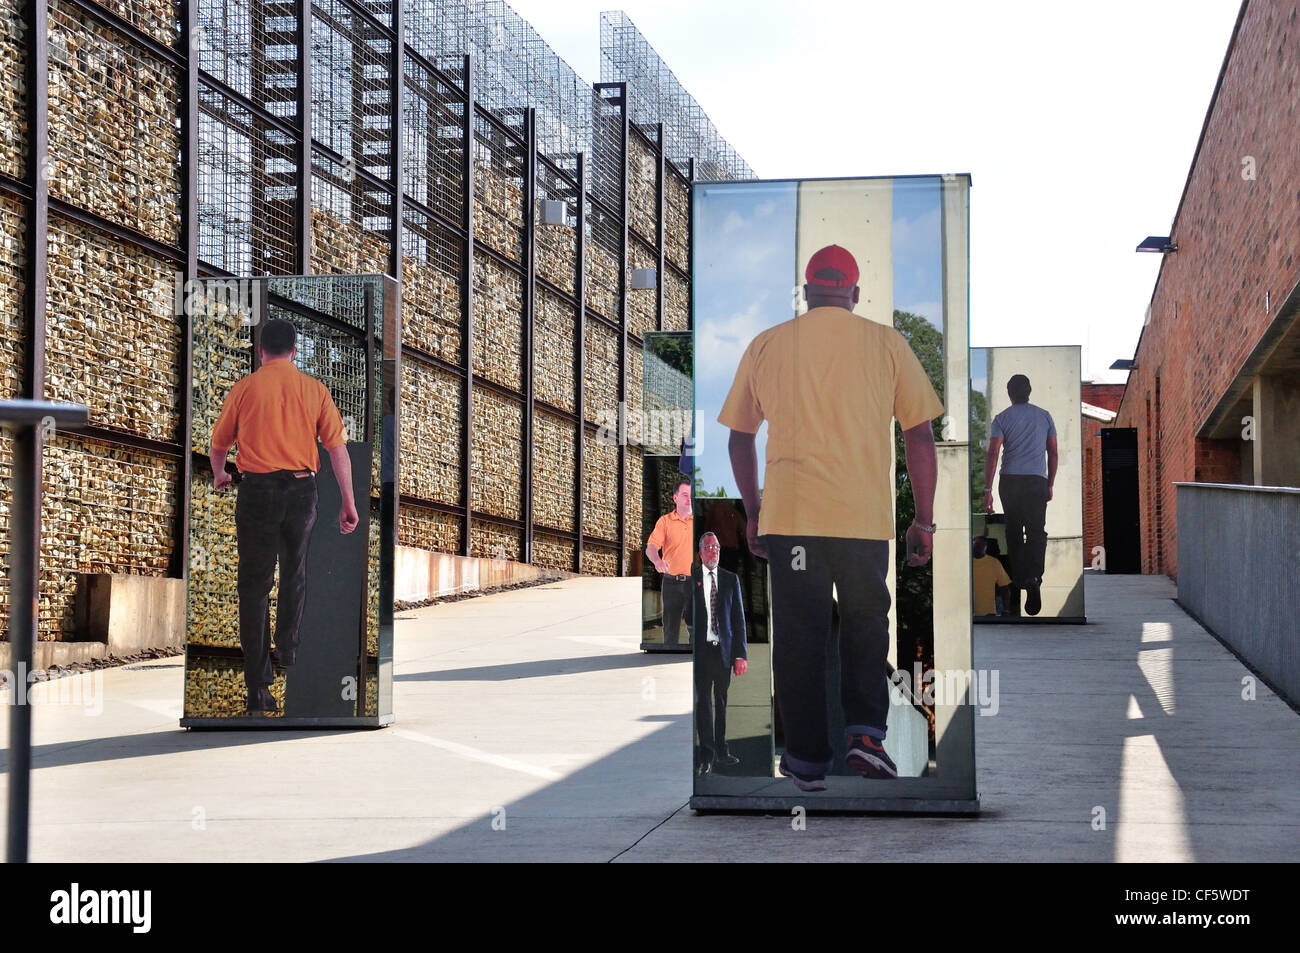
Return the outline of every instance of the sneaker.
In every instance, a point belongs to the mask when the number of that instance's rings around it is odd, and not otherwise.
[[[1041,605],[1040,585],[1039,581],[1035,581],[1028,586],[1026,590],[1025,611],[1028,615],[1036,616],[1041,609]]]
[[[787,766],[785,755],[782,755],[778,770],[784,776],[792,779],[801,791],[819,791],[826,790],[825,778],[799,775]]]
[[[878,740],[866,735],[854,735],[850,737],[846,757],[846,764],[867,778],[880,779],[896,779],[898,775],[896,766]]]

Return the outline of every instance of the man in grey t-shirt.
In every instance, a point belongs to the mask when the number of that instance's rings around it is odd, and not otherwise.
[[[1002,459],[999,492],[1005,510],[1008,550],[1014,585],[1026,591],[1025,612],[1035,616],[1041,609],[1040,591],[1046,551],[1045,509],[1052,496],[1058,460],[1056,428],[1049,412],[1028,402],[1032,388],[1029,379],[1022,373],[1009,378],[1007,389],[1012,405],[993,418],[985,467],[986,473],[984,503],[986,512],[993,512],[992,483],[1001,449]]]

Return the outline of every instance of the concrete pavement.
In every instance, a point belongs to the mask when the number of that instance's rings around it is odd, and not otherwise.
[[[1260,683],[1243,699],[1246,668],[1171,602],[1175,586],[1163,577],[1088,577],[1088,626],[977,626],[975,665],[999,671],[998,714],[976,719],[978,776],[984,811],[979,819],[809,815],[805,830],[793,830],[789,816],[695,815],[690,809],[691,678],[688,657],[639,653],[639,580],[583,578],[402,613],[396,630],[395,726],[377,731],[187,732],[177,727],[184,674],[178,657],[100,673],[36,709],[31,854],[38,861],[552,860],[1300,860],[1300,716]],[[0,731],[7,731],[8,705],[0,705]]]

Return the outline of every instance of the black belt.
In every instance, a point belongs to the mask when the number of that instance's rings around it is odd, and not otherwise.
[[[677,581],[686,581],[690,578],[690,574],[665,574],[665,578]]]
[[[242,479],[275,479],[280,480],[299,479],[303,479],[314,475],[314,471],[306,469],[304,470],[278,470],[265,473],[251,472],[242,472]]]

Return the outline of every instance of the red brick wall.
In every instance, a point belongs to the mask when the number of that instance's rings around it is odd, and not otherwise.
[[[1296,0],[1249,0],[1233,40],[1172,233],[1178,252],[1165,256],[1135,358],[1137,367],[1130,376],[1115,426],[1138,427],[1143,559],[1143,571],[1176,575],[1175,481],[1238,482],[1241,450],[1236,441],[1201,441],[1195,436],[1274,316],[1265,311],[1265,292],[1269,291],[1273,313],[1296,285],[1300,262],[1300,109],[1296,105],[1296,64],[1300,59],[1300,4]],[[1254,180],[1243,179],[1244,157],[1254,157]]]
[[[1100,430],[1110,424],[1085,416],[1081,416],[1081,433],[1083,449],[1083,498],[1084,542],[1083,563],[1086,568],[1092,564],[1094,547],[1104,546],[1101,468],[1101,447]],[[1104,384],[1083,382],[1081,398],[1084,403],[1110,410],[1118,410],[1125,388],[1124,384]]]

